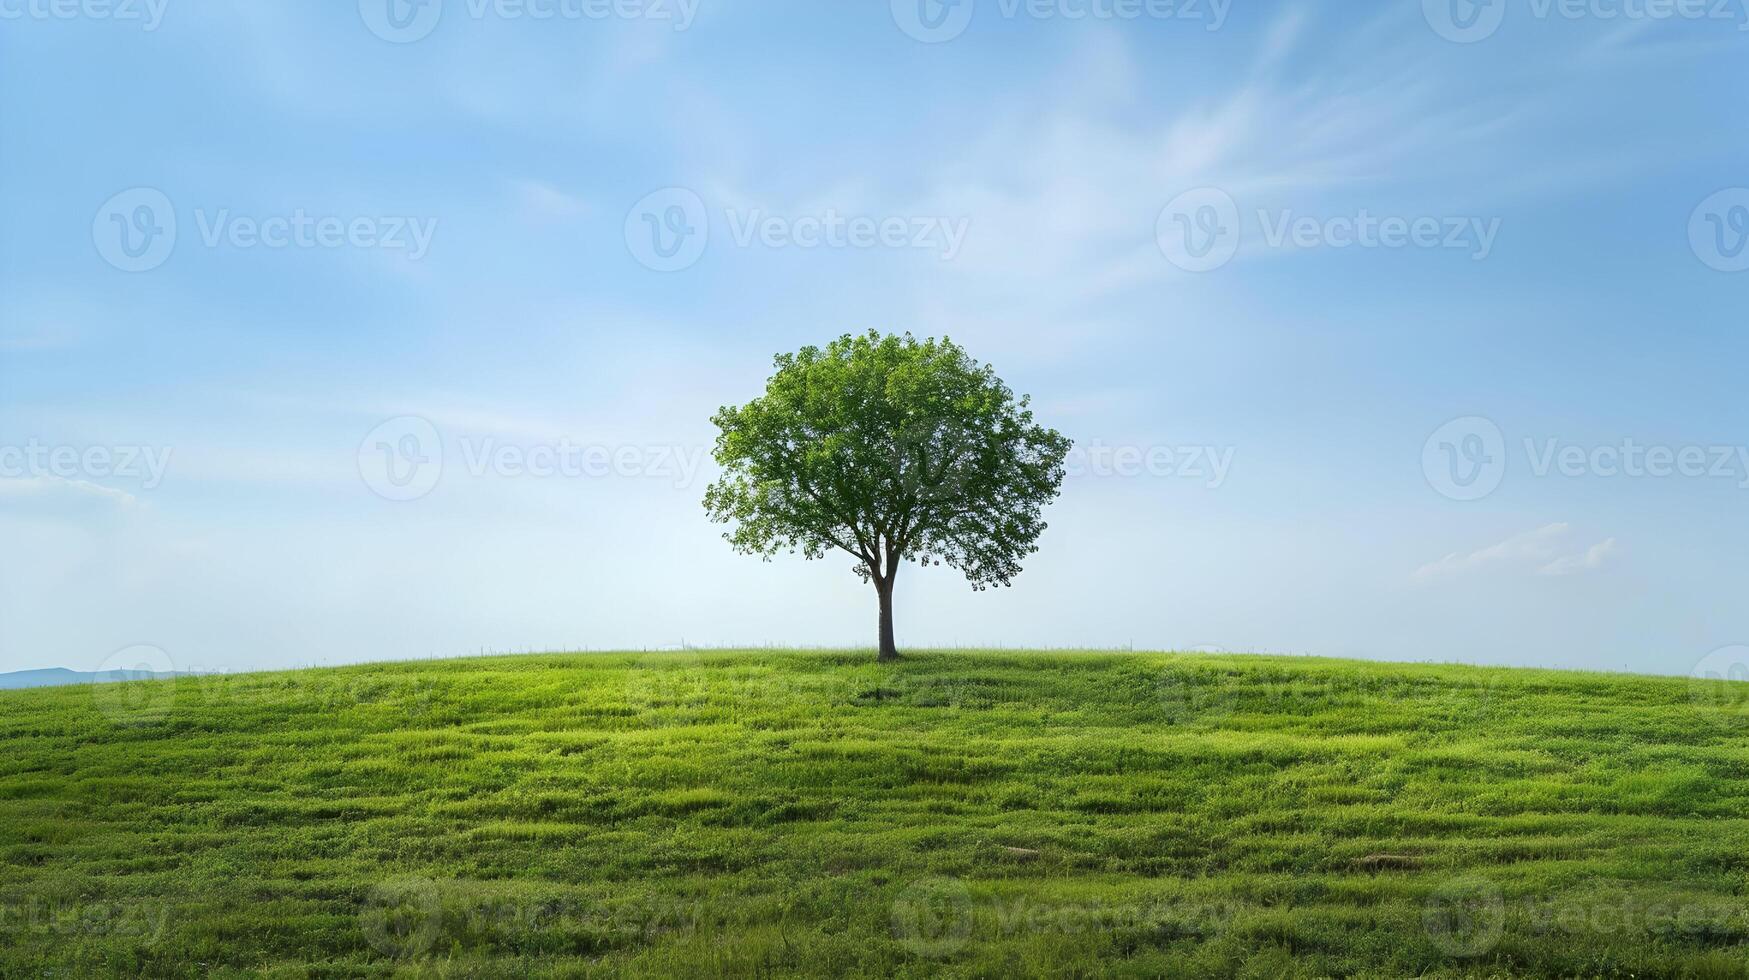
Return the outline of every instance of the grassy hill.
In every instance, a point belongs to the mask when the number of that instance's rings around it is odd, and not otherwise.
[[[551,655],[389,665],[0,693],[0,975],[551,976],[1482,975],[1745,977],[1749,965],[1749,685],[1697,688],[1675,679],[1273,658],[1118,654],[915,653],[892,667],[859,653]]]

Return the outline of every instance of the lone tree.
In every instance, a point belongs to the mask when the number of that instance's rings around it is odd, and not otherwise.
[[[980,365],[952,341],[870,333],[777,356],[765,394],[741,407],[722,407],[712,420],[720,430],[713,453],[725,473],[706,490],[704,503],[712,521],[736,525],[725,537],[739,552],[769,558],[781,551],[800,552],[811,561],[836,548],[855,557],[854,572],[874,585],[879,599],[879,660],[896,660],[892,600],[896,572],[902,560],[948,565],[963,572],[976,590],[1010,585],[1045,526],[1040,511],[1058,493],[1071,440],[1034,422],[1028,397],[1017,398],[988,365]]]

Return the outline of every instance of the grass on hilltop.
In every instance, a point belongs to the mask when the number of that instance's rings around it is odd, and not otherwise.
[[[0,693],[0,976],[895,976],[1746,976],[1749,968],[1749,723],[1741,685],[1697,689],[1677,679],[1282,658],[1129,654],[913,653],[897,665],[876,665],[868,653],[546,654]]]

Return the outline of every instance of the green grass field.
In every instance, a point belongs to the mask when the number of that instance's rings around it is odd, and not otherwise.
[[[1286,658],[954,651],[876,666],[870,653],[577,654],[475,659],[0,693],[0,975],[9,976],[1391,976],[1749,977],[1749,685],[1694,688],[1687,680]]]

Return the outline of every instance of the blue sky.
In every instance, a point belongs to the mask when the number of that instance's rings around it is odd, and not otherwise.
[[[867,327],[955,337],[1086,449],[1015,589],[975,594],[945,568],[901,573],[899,643],[1191,647],[1687,673],[1715,650],[1749,642],[1749,410],[1743,394],[1749,222],[1749,15],[1744,8],[1507,0],[1362,4],[965,0],[956,8],[877,3],[448,0],[422,9],[363,2],[0,4],[0,670],[56,665],[88,670],[143,644],[180,669],[226,670],[532,648],[626,648],[692,643],[873,644],[874,597],[841,560],[759,562],[734,555],[701,511],[712,410],[758,394],[774,353]]]

